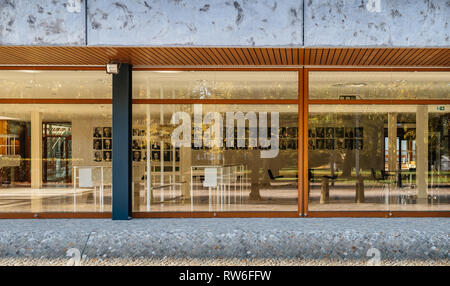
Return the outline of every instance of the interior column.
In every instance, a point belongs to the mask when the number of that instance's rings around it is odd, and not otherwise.
[[[31,112],[31,186],[32,190],[31,203],[31,211],[36,213],[42,211],[42,195],[40,191],[42,187],[42,113],[35,111]]]
[[[418,105],[416,115],[416,173],[418,193],[418,199],[422,200],[427,198],[427,183],[428,161],[428,106],[424,105]]]
[[[34,110],[31,114],[31,189],[40,189],[42,186],[42,114]]]

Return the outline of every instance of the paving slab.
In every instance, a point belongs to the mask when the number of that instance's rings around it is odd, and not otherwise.
[[[109,219],[66,219],[38,220],[0,220],[0,257],[59,258],[67,257],[67,249],[77,248],[85,259],[102,259],[113,258],[130,259],[201,258],[218,259],[268,259],[272,258],[312,260],[316,259],[347,260],[368,260],[370,256],[379,254],[381,260],[448,261],[449,253],[450,220],[445,218],[252,218],[219,218],[215,219],[135,219],[128,221],[113,221]]]

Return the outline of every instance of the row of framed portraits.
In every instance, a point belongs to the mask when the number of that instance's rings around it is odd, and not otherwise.
[[[309,150],[362,150],[364,147],[364,139],[351,139],[347,138],[329,139],[320,139],[308,138],[308,144]]]
[[[93,161],[96,162],[111,162],[112,160],[112,151],[100,151],[98,150],[93,152]]]
[[[363,138],[364,132],[363,127],[317,127],[315,128],[310,128],[308,131],[309,138],[329,138],[327,139],[336,138],[346,138],[350,139],[359,138]]]
[[[172,161],[179,162],[180,160],[180,155],[179,150],[175,150],[175,152],[172,151],[174,150],[169,151],[153,150],[150,151],[151,161],[157,162],[161,162],[161,158],[164,162],[174,162]],[[132,153],[132,161],[135,162],[146,162],[147,160],[147,150],[141,151],[143,150],[133,150]]]

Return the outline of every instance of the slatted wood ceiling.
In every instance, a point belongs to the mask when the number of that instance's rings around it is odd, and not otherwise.
[[[154,47],[40,47],[18,46],[0,46],[0,65],[103,65],[113,60],[128,62],[134,65],[173,66],[289,66],[297,65],[318,66],[418,66],[426,67],[435,66],[446,67],[450,66],[450,48],[304,48],[206,48],[166,47],[162,48]]]

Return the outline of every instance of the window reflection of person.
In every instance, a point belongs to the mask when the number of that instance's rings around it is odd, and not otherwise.
[[[133,161],[137,162],[141,161],[141,152],[139,151],[134,151],[133,154]]]
[[[94,161],[97,162],[101,162],[102,160],[102,156],[100,151],[96,151],[94,154]]]
[[[104,161],[110,162],[111,160],[111,151],[104,151]]]
[[[105,149],[110,150],[111,148],[111,140],[109,139],[104,139],[103,142],[103,149]]]
[[[94,140],[94,144],[93,148],[96,150],[101,150],[102,148],[102,144],[101,139],[96,139]]]
[[[94,130],[94,131],[93,137],[100,138],[98,137],[102,137],[101,130],[101,128],[100,127],[96,127]]]
[[[110,138],[111,136],[111,128],[109,127],[104,127],[103,130],[103,137]]]

